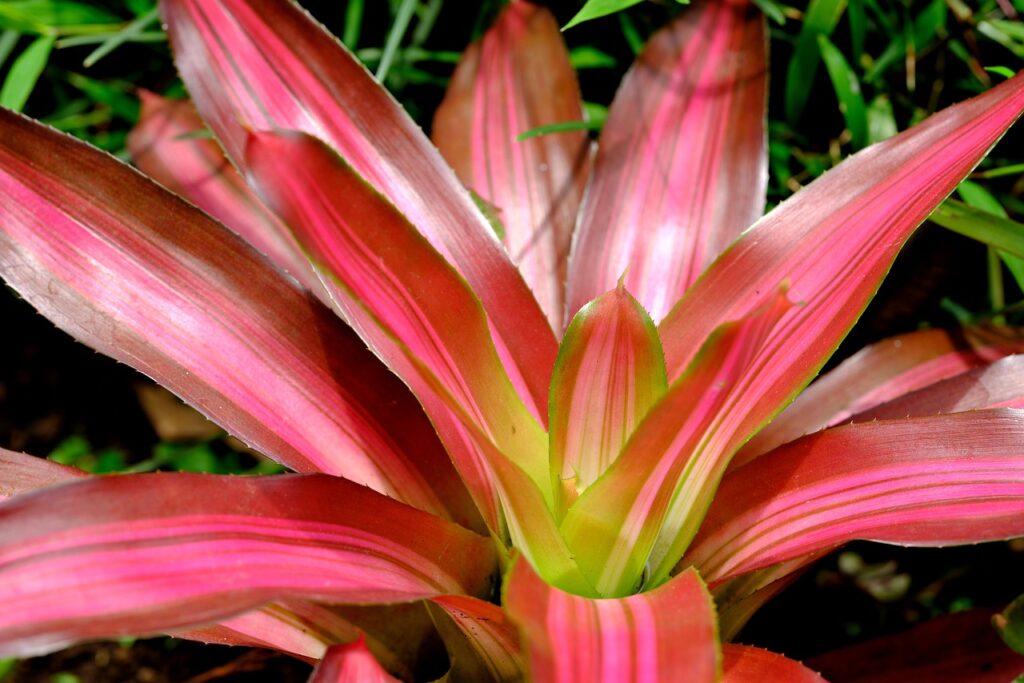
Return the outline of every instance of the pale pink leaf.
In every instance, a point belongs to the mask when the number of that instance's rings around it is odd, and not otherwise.
[[[767,47],[763,13],[746,0],[702,0],[687,8],[680,17],[653,37],[619,88],[600,139],[593,177],[587,192],[570,261],[568,288],[569,317],[589,300],[612,288],[620,277],[657,322],[661,320],[713,259],[763,213],[767,176],[766,115]]]
[[[449,84],[446,95],[434,118],[432,138],[461,180],[494,208],[503,230],[503,241],[556,331],[562,328],[564,316],[564,287],[570,240],[590,166],[588,135],[580,130],[551,133],[520,140],[519,135],[549,124],[580,122],[583,118],[579,89],[557,22],[548,10],[528,2],[517,2],[507,5],[480,42],[467,48]]]

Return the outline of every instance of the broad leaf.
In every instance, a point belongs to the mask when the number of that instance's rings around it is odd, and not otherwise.
[[[864,348],[810,385],[793,403],[747,443],[733,459],[732,466],[736,467],[782,444],[812,432],[847,421],[854,415],[934,383],[990,363],[1008,354],[1024,351],[1024,342],[1019,333],[1007,328],[989,327],[969,327],[956,330],[923,330],[893,337]]]
[[[0,503],[0,600],[8,607],[0,617],[0,653],[22,655],[49,651],[81,639],[143,634],[207,623],[282,597],[301,597],[338,602],[405,602],[447,593],[479,593],[485,590],[496,560],[490,540],[342,479],[320,475],[245,478],[184,474],[162,474],[92,478]]]
[[[398,679],[391,676],[384,670],[361,639],[346,645],[335,645],[328,649],[324,658],[317,667],[308,683],[386,683],[391,682],[398,683]]]
[[[547,10],[525,1],[508,4],[480,43],[470,46],[464,53],[434,119],[432,136],[436,145],[464,183],[495,208],[504,231],[503,242],[554,328],[560,331],[565,317],[563,294],[571,235],[590,165],[588,135],[580,129],[519,139],[520,134],[548,125],[582,121],[583,115],[576,77],[555,19]]]
[[[172,101],[146,91],[140,91],[141,111],[139,121],[127,139],[127,147],[136,166],[170,190],[184,197],[237,233],[314,293],[320,291],[320,283],[312,274],[309,265],[288,229],[253,195],[242,178],[227,159],[216,142],[202,135],[207,129],[188,101]]]
[[[423,133],[399,105],[339,42],[292,3],[269,0],[162,0],[161,5],[179,70],[200,112],[236,164],[244,167],[244,147],[248,130],[299,129],[328,141],[357,171],[390,200],[471,285],[487,309],[503,358],[508,360],[517,387],[530,402],[539,421],[546,419],[548,385],[557,349],[553,335],[544,315],[473,201]]]
[[[560,516],[576,500],[577,496],[601,476],[616,458],[636,426],[666,389],[664,363],[659,339],[652,321],[636,300],[621,286],[581,308],[568,328],[555,367],[550,402],[550,463],[557,512]]]
[[[833,683],[905,683],[912,680],[933,683],[1007,683],[1024,674],[1024,656],[1014,652],[1002,642],[991,627],[991,613],[978,610],[947,615],[925,623],[906,632],[867,641],[816,657],[808,662],[809,666],[820,671]]]
[[[613,288],[619,278],[658,322],[715,257],[763,212],[767,174],[765,117],[766,97],[766,40],[763,16],[750,2],[703,0],[686,9],[678,19],[654,36],[621,85],[602,133],[593,175],[584,203],[570,261],[568,288],[569,316],[590,300]]]
[[[309,298],[235,235],[126,166],[88,146],[9,112],[0,113],[0,274],[37,309],[81,341],[152,376],[240,439],[295,470],[335,473],[432,512],[477,525],[476,514],[422,411],[398,380],[372,357],[361,340],[318,303]]]
[[[487,681],[512,683],[521,680],[524,666],[518,635],[514,626],[500,606],[467,596],[441,596],[431,600],[429,604],[436,606],[432,609],[439,630],[448,650],[452,666],[447,679],[449,683],[480,683]]]
[[[793,660],[761,648],[731,644],[724,644],[722,648],[723,656],[723,670],[722,683],[826,683],[825,679],[810,669]]]
[[[717,680],[720,665],[713,603],[702,581],[694,570],[687,571],[653,591],[619,599],[592,600],[562,592],[546,584],[524,560],[515,563],[506,581],[503,598],[507,611],[523,633],[532,679],[540,683],[574,683],[578,681],[655,683],[670,679],[694,682]]]
[[[1024,410],[1000,409],[916,419],[848,425],[798,439],[731,472],[723,481],[698,537],[681,564],[697,566],[713,585],[726,579],[860,538],[905,545],[939,546],[1005,539],[1024,534]]]

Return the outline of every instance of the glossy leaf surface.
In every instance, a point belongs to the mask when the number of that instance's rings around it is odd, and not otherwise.
[[[554,337],[544,315],[472,199],[417,125],[349,52],[295,4],[270,0],[165,0],[160,4],[180,73],[202,115],[236,164],[244,166],[246,136],[250,130],[298,129],[328,141],[360,175],[381,191],[464,277],[483,301],[498,338],[499,350],[510,362],[517,387],[532,399],[538,419],[545,419],[548,384],[557,349]]]
[[[578,681],[655,683],[670,679],[698,682],[718,680],[719,658],[713,603],[702,581],[694,571],[687,571],[655,590],[621,599],[593,600],[561,592],[546,584],[525,561],[518,560],[506,580],[504,600],[507,610],[524,635],[532,680],[542,683],[574,683]]]
[[[905,545],[940,546],[1006,539],[1024,534],[1024,411],[1003,409],[916,419],[849,425],[810,435],[773,451],[730,473],[723,481],[699,535],[682,563],[697,566],[713,585],[727,578],[786,561],[859,538]]]
[[[765,118],[766,96],[766,41],[763,15],[750,3],[740,0],[703,0],[686,9],[677,20],[654,36],[621,85],[601,135],[593,176],[586,195],[570,263],[568,287],[569,317],[588,301],[613,288],[620,277],[655,320],[659,322],[706,267],[742,231],[761,215],[764,206],[767,169]]]
[[[583,120],[583,115],[576,77],[555,19],[547,10],[528,2],[518,2],[507,5],[482,40],[466,50],[449,84],[445,98],[434,117],[432,139],[464,183],[495,208],[504,233],[501,239],[556,330],[561,330],[564,317],[564,287],[570,240],[590,165],[588,136],[582,129],[518,139],[522,133],[544,126]]]
[[[111,157],[17,115],[0,111],[0,190],[6,198],[0,206],[0,274],[43,314],[81,341],[136,368],[163,384],[243,441],[295,470],[336,473],[427,510],[474,524],[475,513],[422,411],[398,380],[368,353],[363,342],[319,303],[302,292],[237,236]]]
[[[496,563],[490,540],[339,478],[318,475],[246,478],[183,474],[160,474],[95,478],[11,499],[0,505],[0,595],[8,608],[0,619],[0,652],[22,655],[47,651],[84,639],[143,634],[200,624],[227,617],[281,596],[313,598],[338,602],[404,602],[446,593],[478,593],[485,588]]]

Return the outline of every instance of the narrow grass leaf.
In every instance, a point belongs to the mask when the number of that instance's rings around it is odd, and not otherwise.
[[[866,146],[868,139],[868,128],[867,111],[858,79],[841,52],[829,40],[824,34],[818,34],[818,41],[821,54],[840,105],[847,129],[850,133],[852,146],[856,151]]]
[[[54,38],[50,36],[43,36],[34,40],[14,61],[0,89],[0,105],[14,111],[21,111],[36,85],[47,63],[54,44]]]
[[[785,115],[790,124],[795,125],[802,114],[816,77],[820,61],[820,54],[818,36],[831,36],[846,7],[846,0],[811,0],[804,15],[804,19],[794,47],[794,52],[788,64],[785,82]]]

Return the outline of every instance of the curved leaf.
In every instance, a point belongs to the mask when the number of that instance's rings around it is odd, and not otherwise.
[[[518,139],[522,133],[544,126],[584,119],[576,77],[555,19],[548,10],[528,2],[508,4],[480,42],[467,48],[448,86],[445,98],[434,117],[432,139],[462,181],[497,210],[506,247],[554,328],[561,331],[564,317],[564,286],[570,241],[590,165],[588,136],[585,131],[577,130]]]
[[[859,538],[905,545],[940,546],[1004,539],[1024,535],[1024,410],[1000,409],[897,421],[857,424],[834,428],[794,441],[730,473],[723,481],[701,531],[681,564],[697,566],[712,584]]]
[[[88,476],[88,474],[80,470],[41,458],[0,448],[0,500],[32,491]]]
[[[744,426],[742,409],[763,398],[757,384],[766,373],[758,361],[766,335],[792,305],[781,292],[752,318],[724,325],[715,334],[685,375],[672,385],[636,429],[609,470],[576,501],[562,522],[562,532],[584,574],[592,581],[600,594],[611,598],[632,593],[643,575],[650,586],[664,580],[694,534],[738,439],[750,428]]]
[[[723,656],[723,672],[722,683],[826,683],[825,679],[810,669],[795,661],[778,654],[756,647],[732,644],[724,644],[722,648]]]
[[[0,274],[38,310],[81,341],[136,368],[163,384],[243,441],[296,470],[336,473],[426,510],[476,525],[479,519],[427,420],[402,384],[367,351],[363,342],[324,307],[307,296],[234,234],[110,156],[9,112],[0,113]]]
[[[735,468],[759,455],[796,438],[846,421],[854,415],[913,391],[992,362],[1010,353],[1024,352],[1024,339],[1015,329],[995,327],[968,327],[949,331],[929,329],[896,336],[865,347],[811,384],[797,399],[743,447],[732,460],[731,467]]]
[[[526,285],[467,192],[417,125],[347,50],[293,3],[270,0],[162,0],[161,8],[180,72],[199,110],[235,163],[244,168],[244,151],[248,130],[299,129],[328,141],[360,175],[382,192],[464,277],[483,302],[492,323],[500,353],[513,370],[513,380],[542,422],[546,417],[547,390],[557,349],[550,326]]]
[[[309,265],[288,229],[254,196],[214,140],[196,135],[206,131],[205,126],[188,101],[174,101],[146,91],[140,91],[141,107],[139,120],[127,139],[127,148],[138,168],[173,192],[184,197],[243,237],[259,251],[313,292],[321,291],[319,281],[313,276]]]
[[[784,280],[790,283],[792,297],[806,304],[790,311],[768,343],[776,348],[765,360],[779,378],[768,391],[766,420],[813,377],[866,306],[905,240],[935,207],[980,160],[1024,110],[1024,77],[1023,73],[970,100],[945,109],[915,127],[848,158],[759,221],[728,249],[687,293],[660,326],[670,381],[682,373],[705,339],[723,322],[742,318],[761,304],[761,297]]]
[[[925,623],[906,632],[871,640],[813,658],[808,664],[825,675],[833,683],[904,683],[910,680],[928,681],[932,683],[1007,683],[1024,674],[1024,656],[1016,653],[1002,643],[990,625],[991,613],[979,609],[947,615]]]
[[[411,386],[442,433],[450,407],[435,387],[419,379],[421,366],[437,379],[445,395],[451,396],[475,427],[529,474],[547,500],[550,496],[544,433],[519,398],[504,371],[489,335],[486,314],[465,282],[391,205],[323,143],[303,133],[253,133],[246,151],[249,178],[268,205],[289,224],[307,251],[338,309],[387,364]],[[479,452],[459,434],[446,440],[453,460],[482,507],[493,504],[493,491]],[[416,364],[410,363],[406,353],[416,355]]]
[[[324,658],[310,678],[309,683],[386,683],[391,682],[398,683],[398,679],[390,676],[376,660],[361,638],[350,644],[333,646],[328,649]]]
[[[657,332],[650,318],[635,299],[621,286],[581,308],[568,328],[559,353],[552,382],[550,405],[550,464],[557,514],[562,515],[580,493],[596,481],[617,457],[636,426],[666,389],[664,363]]]
[[[438,627],[448,649],[452,667],[448,675],[448,683],[480,683],[488,681],[513,683],[522,679],[524,666],[518,634],[500,606],[467,596],[440,596],[431,600]]]
[[[655,320],[660,321],[711,261],[763,212],[767,179],[766,117],[766,32],[762,13],[745,0],[704,0],[694,3],[677,20],[654,36],[620,86],[601,136],[593,176],[585,198],[569,264],[568,317],[593,298],[614,287],[620,277]]]
[[[503,603],[511,617],[519,626],[527,653],[532,680],[543,683],[588,681],[614,683],[625,681],[652,683],[672,679],[697,683],[717,680],[720,666],[714,609],[710,596],[696,572],[689,570],[653,591],[624,598],[595,600],[564,593],[546,584],[524,560],[520,559],[513,566],[506,580]]]
[[[137,635],[207,623],[282,597],[301,597],[338,602],[404,602],[447,593],[479,593],[485,590],[497,562],[490,540],[344,480],[320,474],[247,478],[184,474],[160,474],[93,478],[14,498],[0,504],[0,599],[7,608],[0,617],[0,652],[23,655],[52,650],[78,640],[132,634]]]

